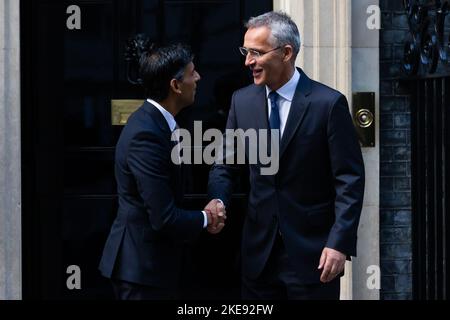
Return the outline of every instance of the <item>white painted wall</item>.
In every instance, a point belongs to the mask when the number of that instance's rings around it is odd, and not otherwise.
[[[21,253],[21,163],[20,100],[20,22],[20,0],[0,0],[0,300],[9,299],[21,299],[22,294]]]
[[[379,143],[379,82],[379,30],[370,30],[367,26],[367,19],[371,16],[367,12],[368,6],[380,4],[378,0],[352,0],[352,92],[375,92],[375,113],[376,139],[374,148],[363,148],[363,153],[366,170],[366,184],[364,205],[358,232],[358,255],[353,263],[353,299],[380,299],[379,289],[369,289],[366,284],[368,278],[367,269],[370,265],[380,267],[379,232],[379,166],[380,162]]]

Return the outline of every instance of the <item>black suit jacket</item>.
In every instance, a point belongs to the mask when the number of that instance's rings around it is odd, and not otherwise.
[[[171,151],[174,144],[171,140],[171,131],[164,117],[158,109],[146,101],[129,119],[121,134],[116,148],[115,171],[118,188],[119,207],[117,216],[113,224],[105,246],[99,268],[104,276],[141,284],[165,288],[176,288],[180,272],[181,262],[185,243],[200,234],[203,228],[204,218],[201,211],[188,211],[179,208],[183,196],[180,166],[175,165],[171,160]]]
[[[364,166],[360,147],[349,112],[347,100],[341,93],[308,78],[300,68],[300,79],[294,95],[285,130],[280,143],[280,159],[279,170],[276,175],[266,176],[260,174],[261,164],[250,164],[250,190],[248,204],[248,211],[244,225],[242,243],[242,271],[245,276],[255,278],[260,274],[270,254],[277,231],[281,233],[288,255],[298,274],[301,281],[305,283],[314,283],[319,281],[321,271],[317,270],[321,253],[325,246],[335,249],[348,255],[356,255],[357,230],[363,201],[364,187]],[[266,94],[264,86],[251,85],[234,93],[227,124],[227,129],[268,129],[268,124]],[[236,166],[215,164],[210,171],[208,191],[211,198],[220,198],[228,206],[232,190],[232,183],[237,174]],[[244,149],[248,152],[248,146]]]

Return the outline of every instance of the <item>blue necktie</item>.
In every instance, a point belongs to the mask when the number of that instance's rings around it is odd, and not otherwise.
[[[271,113],[269,119],[270,129],[280,129],[280,123],[279,108],[277,102],[279,94],[275,91],[273,91],[269,93],[269,98],[271,102]]]

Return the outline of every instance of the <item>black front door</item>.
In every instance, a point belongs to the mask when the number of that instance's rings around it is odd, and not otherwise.
[[[192,1],[146,0],[97,0],[87,1],[36,0],[21,2],[22,79],[23,249],[23,278],[25,298],[84,298],[88,299],[113,297],[107,279],[102,278],[97,269],[104,243],[117,210],[116,187],[114,177],[114,150],[122,127],[112,125],[111,100],[143,99],[143,89],[127,81],[127,67],[124,56],[127,40],[139,33],[145,34],[152,42],[163,44],[182,42],[189,44],[195,53],[194,63],[202,77],[195,104],[184,111],[177,119],[181,127],[192,129],[194,120],[203,120],[203,128],[224,128],[232,91],[251,82],[237,48],[243,42],[244,22],[250,17],[272,9],[272,1],[264,0]],[[192,249],[193,264],[191,281],[186,281],[184,288],[189,297],[208,298],[239,297],[239,253],[240,230],[245,209],[246,184],[242,182],[236,191],[234,204],[228,211],[232,217],[222,235],[211,237],[206,234]],[[187,207],[203,207],[206,202],[207,165],[192,165],[189,169]],[[69,289],[66,282],[73,273],[69,266],[77,266],[81,272],[81,289]],[[222,280],[214,280],[217,274],[223,274]]]

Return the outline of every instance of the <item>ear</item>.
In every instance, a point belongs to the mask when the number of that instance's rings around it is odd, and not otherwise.
[[[176,79],[172,79],[170,82],[170,89],[174,92],[178,94],[181,94],[181,90],[179,86],[178,81]]]
[[[287,62],[291,60],[293,56],[294,52],[293,47],[290,45],[285,45],[284,48],[284,53],[285,55],[283,59],[284,62]]]

